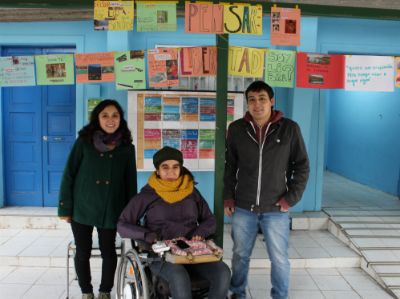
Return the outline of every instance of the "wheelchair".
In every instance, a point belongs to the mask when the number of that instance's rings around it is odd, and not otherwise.
[[[123,239],[125,251],[121,257],[117,269],[117,275],[116,298],[119,299],[167,299],[171,297],[168,283],[160,277],[154,275],[148,266],[153,262],[158,261],[162,261],[162,257],[152,251],[150,245],[142,241],[136,241],[128,239]],[[209,283],[206,279],[190,274],[191,281],[192,295],[192,299],[202,299],[207,297],[209,287]]]

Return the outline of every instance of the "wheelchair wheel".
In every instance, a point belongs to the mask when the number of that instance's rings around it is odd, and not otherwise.
[[[129,250],[121,259],[118,267],[117,278],[117,299],[150,299],[147,279],[144,267],[136,251],[137,250]]]

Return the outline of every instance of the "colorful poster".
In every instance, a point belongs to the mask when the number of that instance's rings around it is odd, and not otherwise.
[[[192,76],[196,77],[201,76],[216,76],[217,60],[217,48],[214,46],[209,46],[207,47],[189,47],[181,48],[180,53],[180,57],[181,65],[180,72],[182,76]]]
[[[215,156],[215,129],[200,129],[199,132],[199,158],[202,159],[213,159]]]
[[[198,157],[198,130],[194,129],[187,129],[185,130],[181,130],[181,149],[183,156],[184,159],[197,159]]]
[[[161,130],[159,129],[144,129],[144,158],[147,159],[152,159],[154,155],[161,147]]]
[[[112,31],[129,30],[133,30],[134,6],[134,1],[100,1],[96,0],[94,3],[94,30],[107,30]]]
[[[198,98],[196,97],[182,97],[181,120],[186,121],[192,121],[196,122],[199,120],[198,111]]]
[[[114,52],[114,59],[116,90],[131,89],[145,89],[146,87],[145,65],[144,52],[143,50],[139,50],[135,51]]]
[[[161,102],[161,97],[146,97],[144,101],[144,120],[147,121],[160,121],[161,119],[161,113],[162,109]]]
[[[195,33],[218,34],[224,34],[224,26],[223,22],[224,14],[224,7],[222,4],[202,3],[192,3],[186,0],[185,5],[185,33]]]
[[[390,92],[394,91],[394,56],[380,56],[346,55],[345,80],[345,90],[362,91],[375,91]]]
[[[0,86],[32,86],[36,85],[35,79],[34,58],[33,56],[12,56],[8,57],[0,57]]]
[[[395,86],[398,88],[400,88],[400,57],[395,57],[395,65],[396,71],[395,82]]]
[[[235,101],[232,99],[228,99],[227,102],[227,122],[228,124],[234,120],[235,118]]]
[[[97,105],[103,100],[101,99],[88,99],[87,102],[87,119],[88,123],[90,121],[90,117],[92,112]]]
[[[236,3],[232,4],[224,3],[224,33],[233,34],[249,34],[262,35],[262,15],[263,13],[261,4],[254,5],[246,4],[242,4]]]
[[[160,87],[177,86],[179,85],[178,74],[178,48],[159,48],[155,49],[148,49],[148,65],[149,87]]]
[[[344,88],[344,72],[345,55],[333,55],[313,53],[298,52],[296,66],[297,64],[296,85],[298,87],[309,88],[332,89],[337,89]]]
[[[106,82],[110,82],[114,81],[114,56],[112,52],[98,52],[100,53],[95,53],[75,54],[76,72],[76,79],[77,83],[83,83]]]
[[[228,75],[232,76],[255,77],[259,78],[263,76],[264,61],[265,51],[264,49],[244,47],[231,46],[229,47],[228,68]]]
[[[180,144],[181,140],[181,133],[179,129],[163,129],[162,132],[162,142],[163,146],[167,146],[175,148],[180,150],[181,146]]]
[[[200,98],[200,121],[215,121],[216,119],[216,102],[214,98]]]
[[[171,2],[147,1],[136,1],[137,9],[137,31],[140,32],[165,31],[176,31],[177,26],[176,9],[176,2],[172,1]]]
[[[180,119],[180,98],[178,97],[164,97],[163,100],[163,121],[179,121]]]
[[[74,65],[73,54],[62,54],[57,55],[39,55],[35,56],[37,85],[59,85],[74,84],[75,79],[74,74]]]
[[[265,70],[265,80],[270,86],[277,87],[287,87],[292,88],[294,85],[296,53],[295,51],[283,50],[271,49],[267,49],[266,55]]]
[[[297,8],[291,9],[292,8],[287,8],[271,7],[271,24],[270,28],[271,42],[272,45],[276,45],[299,46],[300,44],[300,32],[301,10]]]

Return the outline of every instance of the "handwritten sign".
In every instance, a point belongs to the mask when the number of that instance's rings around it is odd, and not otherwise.
[[[189,1],[185,1],[185,32],[190,33],[199,33],[216,34],[220,34],[224,33],[224,26],[223,22],[224,10],[224,6],[220,4],[194,3],[190,3]]]
[[[149,87],[158,87],[179,86],[178,70],[178,48],[158,48],[156,49],[148,49],[148,65]]]
[[[295,63],[296,52],[294,51],[283,50],[267,49],[266,57],[265,76],[265,80],[270,86],[283,87],[288,87],[292,88],[294,85]]]
[[[34,86],[36,82],[35,83],[34,56],[11,56],[9,57],[0,57],[0,86]]]
[[[263,76],[263,71],[265,51],[264,49],[231,46],[229,47],[228,66],[228,75],[236,76],[253,77],[257,77],[259,78]]]
[[[297,87],[309,88],[332,89],[344,88],[344,67],[345,55],[333,55],[314,53],[309,53],[299,52],[297,55],[297,68],[296,83]]]
[[[107,30],[111,31],[126,30],[133,30],[134,6],[132,1],[94,1],[94,30]]]
[[[400,57],[395,57],[396,74],[395,79],[395,86],[398,88],[400,88]]]
[[[115,80],[114,71],[114,56],[112,52],[101,52],[97,53],[75,54],[76,66],[76,79],[78,83],[111,82]]]
[[[272,45],[279,45],[300,46],[300,24],[301,10],[297,8],[293,9],[287,8],[271,7],[271,27],[270,32]]]
[[[73,54],[65,54],[61,55],[39,55],[35,56],[36,68],[36,76],[38,85],[57,85],[74,84],[74,67]]]
[[[181,68],[181,76],[212,76],[216,75],[217,61],[217,49],[213,45],[208,47],[189,47],[181,48],[180,54]]]
[[[176,13],[176,2],[162,2],[162,3],[154,1],[137,1],[137,31],[140,32],[165,31],[176,31],[177,26]]]
[[[346,55],[345,80],[346,78],[345,87],[346,90],[363,91],[377,91],[390,92],[394,91],[394,56],[373,56],[351,55]]]
[[[260,4],[255,5],[245,4],[224,4],[224,33],[235,34],[249,34],[262,35],[262,5]]]

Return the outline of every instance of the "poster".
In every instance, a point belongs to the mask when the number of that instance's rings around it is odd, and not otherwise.
[[[253,5],[249,4],[233,3],[235,4],[224,3],[224,33],[231,34],[247,34],[262,35],[262,16],[263,12],[261,4]]]
[[[213,170],[215,151],[215,132],[216,104],[215,93],[207,92],[177,92],[167,91],[163,92],[139,91],[128,91],[128,126],[133,129],[133,137],[137,152],[137,169],[150,171],[154,169],[152,158],[155,152],[164,146],[170,146],[181,150],[185,160],[184,165],[192,170]],[[243,116],[243,94],[229,94],[227,104],[227,120],[230,122]]]
[[[132,51],[114,52],[115,81],[117,90],[130,89],[145,89],[146,87],[145,65],[144,50],[135,50],[137,51]]]
[[[35,79],[34,60],[34,56],[11,56],[7,57],[0,57],[0,86],[34,86],[36,83]]]
[[[345,90],[362,91],[373,91],[390,92],[394,91],[394,56],[378,56],[356,55],[346,55],[345,72]]]
[[[77,83],[84,83],[107,82],[114,82],[114,56],[112,52],[98,52],[100,53],[95,53],[75,54],[76,74],[76,79]]]
[[[180,60],[181,64],[180,71],[181,76],[192,76],[196,77],[203,76],[215,76],[217,67],[217,48],[214,46],[209,46],[205,47],[185,47],[180,49]]]
[[[265,72],[265,80],[270,86],[277,87],[286,87],[293,88],[294,84],[295,70],[296,52],[287,50],[267,49],[266,53]]]
[[[244,47],[231,46],[229,47],[228,66],[228,75],[232,76],[255,77],[259,78],[264,76],[263,75],[264,61],[265,53],[264,49]]]
[[[271,44],[273,45],[300,46],[300,32],[301,10],[297,8],[287,8],[271,7],[271,24],[270,28]]]
[[[165,31],[176,31],[177,27],[176,8],[176,2],[172,1],[170,2],[166,1],[161,3],[156,1],[136,1],[137,9],[137,31],[140,32]]]
[[[74,84],[75,80],[74,73],[74,65],[73,54],[62,54],[58,55],[39,55],[35,56],[37,85],[57,85]]]
[[[195,33],[218,34],[224,34],[224,25],[223,21],[224,13],[224,7],[222,4],[202,3],[192,3],[186,0],[185,5],[185,33]]]
[[[400,57],[395,57],[395,67],[396,71],[395,82],[395,86],[398,88],[400,88]]]
[[[133,30],[134,6],[134,1],[100,1],[96,0],[94,3],[94,30],[107,30],[112,31],[129,30]]]
[[[97,98],[87,99],[87,121],[90,122],[90,118],[91,114],[94,109],[102,100],[102,99]]]
[[[334,55],[311,53],[297,52],[297,63],[296,86],[306,88],[335,89],[344,88],[344,72],[345,55]]]
[[[158,48],[156,49],[148,49],[148,65],[149,87],[160,87],[179,86],[178,70],[178,48]]]

